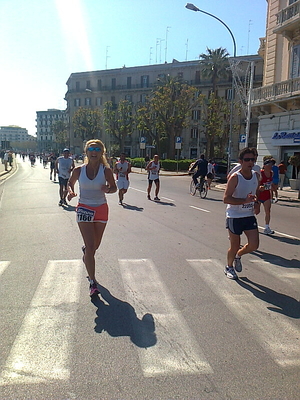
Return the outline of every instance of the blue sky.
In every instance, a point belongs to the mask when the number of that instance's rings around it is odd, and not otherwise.
[[[9,125],[18,125],[29,130],[29,134],[35,135],[35,126],[36,112],[52,108],[65,109],[66,81],[72,72],[118,68],[124,65],[127,67],[169,62],[174,58],[181,61],[198,59],[200,53],[206,53],[206,47],[213,49],[223,46],[233,56],[233,44],[230,34],[222,24],[213,18],[202,13],[190,11],[185,8],[186,1],[175,0],[27,0],[0,0],[0,78],[1,82],[0,109],[0,126]],[[237,55],[256,54],[259,47],[259,38],[265,36],[266,0],[198,0],[193,3],[199,8],[216,16],[225,22],[233,32],[237,45]]]

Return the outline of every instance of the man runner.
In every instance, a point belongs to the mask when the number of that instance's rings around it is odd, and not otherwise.
[[[124,194],[127,192],[129,185],[129,180],[128,176],[131,171],[131,164],[126,160],[126,156],[125,153],[121,153],[119,161],[115,163],[114,169],[114,173],[116,174],[117,181],[116,181],[118,189],[119,203],[119,205],[123,205]]]
[[[55,164],[59,182],[59,191],[60,197],[59,206],[66,205],[67,205],[66,198],[68,192],[67,189],[67,185],[71,172],[75,167],[73,159],[70,156],[70,150],[66,148],[63,151],[63,156],[58,157]]]

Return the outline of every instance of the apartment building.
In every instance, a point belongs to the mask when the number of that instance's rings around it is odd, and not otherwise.
[[[65,98],[67,102],[67,113],[69,118],[70,132],[70,145],[73,152],[78,153],[82,152],[83,144],[80,138],[74,136],[72,121],[73,115],[79,107],[89,107],[102,109],[105,102],[110,101],[116,105],[120,100],[125,99],[130,101],[134,104],[145,101],[146,97],[155,86],[158,78],[168,75],[179,78],[188,83],[197,87],[200,93],[208,96],[212,88],[211,82],[202,78],[200,61],[193,61],[179,62],[174,60],[170,63],[123,68],[86,72],[72,73],[67,82],[68,89]],[[182,131],[182,142],[181,157],[188,158],[195,158],[205,151],[206,143],[201,115],[201,109],[196,109],[191,112],[190,121],[190,126]],[[254,87],[262,86],[263,60],[259,55],[250,56],[238,57],[240,76],[242,81],[251,61],[255,63]],[[125,152],[132,157],[141,156],[140,139],[143,134],[136,129],[125,143]],[[234,118],[234,124],[240,127],[232,139],[232,155],[234,159],[237,155],[239,147],[240,134],[244,132],[245,126],[245,117],[237,112]],[[232,94],[232,81],[231,76],[228,80],[218,82],[218,95],[230,102]],[[249,144],[256,145],[258,120],[251,120]],[[109,153],[112,140],[106,133],[104,128],[100,130],[99,137],[105,143]],[[239,102],[238,95],[235,102]]]
[[[264,60],[264,67],[263,86],[253,90],[252,110],[254,115],[258,116],[259,121],[257,146],[259,154],[259,164],[265,155],[272,155],[279,163],[282,159],[287,163],[290,156],[300,154],[300,0],[268,0],[268,7],[266,25],[266,37],[261,39],[259,53]],[[291,179],[295,174],[295,168],[289,165],[287,175]]]
[[[51,126],[58,121],[67,122],[68,119],[65,111],[56,109],[49,109],[45,111],[36,111],[37,143],[38,151],[43,152],[55,151],[56,150],[62,150],[57,148],[58,145],[56,141],[55,135]]]
[[[17,150],[21,150],[25,148],[35,148],[36,138],[28,134],[28,129],[13,125],[8,126],[0,126],[0,147],[3,149],[8,149],[12,148]]]

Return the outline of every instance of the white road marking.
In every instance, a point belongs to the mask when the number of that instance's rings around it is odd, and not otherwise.
[[[282,314],[267,310],[268,306],[276,308],[276,304],[266,303],[261,297],[257,297],[247,290],[240,286],[235,282],[228,280],[224,274],[222,279],[223,270],[224,266],[217,260],[209,259],[200,259],[198,260],[187,260],[197,273],[209,286],[216,295],[223,301],[226,306],[253,335],[264,349],[269,353],[276,363],[283,367],[296,366],[300,365],[299,329],[291,321],[288,317]],[[248,283],[254,291],[257,290],[258,295],[263,293],[262,289],[254,283]]]
[[[298,240],[300,241],[300,238],[299,238],[295,236],[290,235],[277,231],[275,231],[275,235],[278,234],[278,235],[293,239]],[[258,226],[259,229],[264,230],[265,228],[266,227]],[[272,236],[271,234],[270,236]]]
[[[210,211],[208,210],[193,206],[189,206],[190,208],[194,208],[194,209],[208,213],[210,213]]]
[[[161,197],[161,199],[164,199],[168,201],[175,202],[175,200],[174,199],[170,199],[165,197]]]
[[[146,314],[152,314],[154,319],[155,329],[154,333],[156,336],[157,342],[148,347],[138,349],[139,356],[144,376],[151,377],[162,375],[205,374],[213,372],[183,316],[177,309],[167,288],[163,283],[159,274],[155,266],[151,260],[147,259],[121,259],[119,262],[125,288],[130,303],[134,308],[138,317],[141,318]]]
[[[0,261],[0,277],[9,265],[11,263],[8,261]]]
[[[0,378],[0,385],[19,384],[33,384],[43,382],[49,382],[57,380],[66,380],[70,378],[70,356],[72,345],[72,337],[75,327],[75,317],[77,313],[77,305],[79,301],[82,266],[81,260],[56,260],[49,261],[26,314],[19,332],[14,342]]]
[[[265,271],[269,274],[280,280],[284,281],[288,283],[295,283],[298,288],[300,287],[300,272],[298,268],[287,268],[283,266],[276,265],[276,258],[274,258],[274,263],[267,261],[259,259],[250,259],[249,262],[256,264],[261,270]]]
[[[131,189],[142,193],[147,193],[147,191],[138,189],[132,187],[128,187]]]

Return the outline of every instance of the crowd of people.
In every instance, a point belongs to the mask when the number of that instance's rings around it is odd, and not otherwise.
[[[126,158],[126,154],[122,152],[112,167],[106,158],[106,150],[103,142],[98,139],[93,139],[86,142],[84,151],[85,157],[82,164],[76,167],[69,149],[65,148],[60,156],[53,153],[39,157],[45,168],[50,162],[50,180],[58,178],[59,186],[59,205],[63,206],[78,194],[75,191],[75,184],[78,180],[79,194],[76,209],[76,216],[79,229],[84,243],[82,247],[84,263],[87,271],[91,296],[99,293],[98,285],[95,268],[95,254],[101,243],[108,219],[109,209],[107,202],[106,195],[118,191],[119,204],[123,206],[124,197],[129,187],[129,176],[132,170],[131,164]],[[256,250],[259,245],[259,236],[256,215],[260,213],[262,206],[265,214],[265,227],[263,233],[270,236],[275,232],[270,228],[271,212],[271,204],[278,201],[278,188],[282,190],[287,167],[282,160],[278,166],[272,157],[265,157],[262,169],[256,164],[258,155],[256,148],[246,147],[239,153],[239,162],[228,174],[223,200],[226,205],[226,222],[230,243],[227,253],[227,264],[224,270],[225,275],[230,279],[238,279],[237,273],[242,272],[242,264],[241,257]],[[205,155],[201,154],[200,158],[193,164],[191,171],[197,170],[193,176],[194,184],[199,187],[207,177],[209,189],[215,173],[212,160],[206,160]],[[154,155],[152,160],[148,159],[145,167],[148,172],[147,198],[151,201],[151,190],[154,181],[155,186],[154,201],[159,201],[160,180],[159,175],[161,167],[158,155]],[[247,238],[247,243],[241,247],[241,236],[243,232]],[[29,154],[29,159],[35,161],[35,154]],[[20,154],[25,160],[26,155]]]

